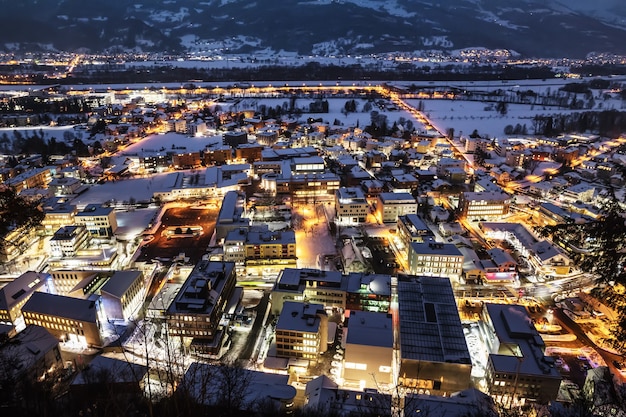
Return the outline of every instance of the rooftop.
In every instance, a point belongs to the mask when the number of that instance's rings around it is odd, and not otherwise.
[[[400,323],[400,349],[402,359],[423,360],[434,362],[470,363],[470,355],[468,350],[450,280],[446,278],[428,277],[417,277],[410,281],[398,281],[398,299]]]

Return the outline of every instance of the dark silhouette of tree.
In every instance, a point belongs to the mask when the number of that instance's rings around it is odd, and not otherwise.
[[[613,197],[604,208],[606,215],[598,220],[582,224],[567,223],[554,226],[547,226],[537,229],[540,235],[563,243],[574,263],[587,273],[593,274],[596,278],[596,287],[591,291],[595,296],[617,311],[618,318],[613,330],[613,338],[607,342],[620,351],[626,351],[626,293],[624,289],[626,285],[626,220],[618,205],[617,200]],[[584,249],[584,251],[574,250],[572,248]]]
[[[44,213],[40,208],[40,201],[27,200],[19,196],[12,187],[0,186],[0,252],[9,245],[17,244],[12,240],[7,240],[8,232],[16,230],[20,231],[18,238],[12,238],[18,241],[20,237],[31,232],[33,228],[39,227],[44,217]]]

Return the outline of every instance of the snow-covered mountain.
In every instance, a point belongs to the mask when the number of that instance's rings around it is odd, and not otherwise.
[[[512,50],[524,56],[547,57],[583,57],[590,52],[626,53],[626,3],[622,0],[597,0],[592,3],[587,0],[204,0],[0,0],[0,50],[55,50],[97,52],[138,51],[209,54],[234,53],[249,53],[263,49],[291,51],[303,54],[337,55],[460,49],[471,47]]]

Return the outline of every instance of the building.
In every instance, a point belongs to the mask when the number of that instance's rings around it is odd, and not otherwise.
[[[16,193],[19,194],[24,190],[34,188],[47,188],[47,186],[53,177],[54,167],[44,167],[42,168],[38,168],[30,169],[16,176],[5,181],[5,185],[14,188]]]
[[[56,196],[71,196],[75,194],[78,194],[82,191],[86,190],[86,188],[79,179],[71,177],[62,177],[60,178],[53,178],[48,185],[49,190]]]
[[[106,238],[113,237],[117,229],[117,221],[115,212],[113,207],[107,207],[97,204],[88,204],[83,211],[76,214],[75,219],[77,225],[85,226],[92,236],[99,238]]]
[[[340,388],[338,384],[325,375],[322,375],[306,383],[304,412],[313,414],[311,415],[344,417],[359,416],[390,416],[392,411],[392,394],[382,393],[370,389],[366,392]]]
[[[510,198],[506,193],[494,192],[486,192],[465,192],[460,194],[458,209],[461,217],[471,220],[476,219],[499,219],[503,216],[509,214]]]
[[[113,401],[131,401],[143,394],[149,378],[148,367],[141,364],[102,355],[98,355],[90,362],[88,367],[83,368],[70,384],[69,389],[70,397],[75,404],[92,407],[96,404],[101,404]]]
[[[397,222],[399,216],[417,213],[417,203],[414,197],[408,193],[387,193],[379,193],[376,205],[376,215],[378,220],[384,223]]]
[[[353,225],[363,223],[365,223],[370,207],[361,188],[355,187],[340,187],[335,194],[335,207],[336,215],[335,220],[338,225]]]
[[[17,320],[22,314],[22,308],[33,294],[40,289],[45,289],[49,283],[51,278],[49,274],[28,271],[8,283],[0,289],[0,323],[15,325]]]
[[[137,270],[126,270],[124,271],[116,271],[100,289],[102,306],[106,315],[109,320],[128,320],[136,316],[143,304],[146,292],[146,287],[144,284],[144,276],[142,272]]]
[[[572,261],[570,259],[561,248],[547,240],[543,240],[535,243],[529,248],[531,256],[529,258],[530,262],[535,268],[538,273],[545,275],[566,275],[570,273]]]
[[[287,267],[296,267],[296,242],[294,230],[278,231],[270,231],[267,225],[261,226],[254,226],[248,229],[242,228],[230,231],[224,241],[224,261],[231,262],[244,266],[247,274],[260,276],[275,275]]]
[[[435,242],[424,243],[412,242],[408,248],[408,261],[409,273],[413,275],[428,275],[455,278],[459,278],[463,270],[463,255],[454,244]]]
[[[283,304],[288,301],[305,302],[320,304],[326,307],[332,308],[332,307],[345,309],[346,303],[346,292],[344,286],[344,278],[340,272],[336,271],[328,271],[313,269],[307,269],[285,268],[279,273],[271,293],[271,312],[275,315],[279,315],[283,308]]]
[[[399,238],[406,247],[412,242],[420,242],[429,241],[434,239],[434,234],[422,219],[421,217],[416,214],[408,214],[404,215],[398,216],[397,225],[397,232]]]
[[[78,251],[87,247],[91,238],[90,234],[84,226],[64,226],[55,232],[50,241],[50,256],[53,258],[70,258],[76,256]]]
[[[165,314],[170,337],[180,337],[185,347],[189,347],[192,352],[211,354],[217,354],[222,346],[225,330],[220,323],[227,304],[233,296],[236,282],[235,263],[205,261],[203,260],[197,264],[168,308]]]
[[[22,308],[25,324],[32,324],[44,327],[59,340],[68,341],[85,347],[90,346],[101,347],[103,343],[100,332],[101,325],[99,311],[99,302],[93,300],[76,298],[45,293],[35,292]]]
[[[391,278],[389,275],[381,274],[350,273],[347,277],[344,277],[344,281],[347,281],[346,290],[345,310],[358,310],[376,312],[388,312],[390,307],[391,299]]]
[[[177,388],[178,392],[191,399],[195,404],[211,408],[215,407],[229,415],[254,415],[267,412],[268,406],[280,414],[292,410],[294,399],[297,393],[296,388],[288,384],[289,380],[289,375],[262,372],[223,364],[210,364],[193,362],[189,367]],[[210,384],[205,383],[210,380]]]
[[[554,358],[544,355],[545,345],[530,318],[524,306],[504,304],[493,304],[489,303],[484,306],[481,315],[482,319],[479,323],[482,334],[489,351],[489,355],[486,373],[486,381],[490,395],[497,402],[507,405],[522,405],[527,402],[547,403],[556,400],[562,378],[554,363]]]
[[[10,412],[9,405],[21,400],[22,390],[33,390],[31,382],[44,380],[48,375],[54,375],[54,372],[63,368],[63,363],[58,340],[44,328],[40,326],[30,325],[13,337],[0,343],[0,379],[3,383],[12,382],[11,387],[3,384],[3,388],[0,392],[0,407]]]
[[[595,193],[595,186],[588,183],[579,183],[566,188],[560,196],[561,200],[570,202],[581,201],[587,203],[591,202],[593,200]]]
[[[304,359],[314,363],[317,362],[319,354],[325,352],[327,348],[328,332],[328,319],[323,305],[288,301],[284,303],[275,328],[276,348],[276,356],[279,357]]]
[[[399,335],[400,357],[399,384],[418,393],[437,395],[447,395],[470,388],[471,363],[469,351],[466,342],[451,284],[449,279],[428,277],[414,277],[408,280],[398,282]]]
[[[77,213],[77,209],[75,205],[67,204],[56,204],[51,207],[44,207],[44,213],[45,217],[42,221],[43,233],[45,235],[51,235],[61,227],[73,225],[75,224],[75,216]]]
[[[390,313],[380,313],[364,311],[352,310],[344,327],[346,334],[344,344],[345,354],[343,362],[343,377],[346,382],[359,384],[362,390],[366,388],[379,389],[394,382],[392,370],[393,364],[393,349],[394,343],[392,317]]]
[[[98,291],[111,274],[89,270],[52,270],[50,273],[52,280],[52,284],[50,287],[50,292],[59,295],[67,295],[79,298],[83,298]],[[83,297],[76,295],[77,290],[81,292]]]
[[[311,173],[307,174],[289,174],[285,175],[267,174],[263,176],[263,184],[264,188],[272,193],[279,195],[284,194],[289,194],[295,199],[313,199],[317,198],[324,199],[330,199],[338,189],[341,181],[339,176],[333,173]]]
[[[246,229],[249,225],[249,219],[244,217],[245,211],[245,196],[235,191],[229,191],[224,196],[216,222],[216,241],[219,242],[226,237],[229,232],[233,230],[238,230],[242,228]]]
[[[186,169],[190,168],[199,167],[202,163],[202,157],[199,151],[194,152],[188,152],[180,153],[173,155],[172,160],[172,164],[175,169]]]

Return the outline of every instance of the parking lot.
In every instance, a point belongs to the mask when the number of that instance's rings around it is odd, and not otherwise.
[[[161,218],[161,224],[152,237],[146,237],[139,260],[157,259],[166,263],[183,252],[192,264],[198,262],[206,252],[214,232],[216,219],[219,209],[215,208],[195,207],[175,207],[167,210]],[[178,238],[172,238],[168,231],[175,230],[179,227],[182,232]],[[185,233],[189,227],[193,228],[193,233]]]

